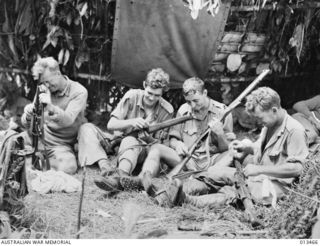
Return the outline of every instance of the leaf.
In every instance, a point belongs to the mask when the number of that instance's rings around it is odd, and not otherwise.
[[[64,56],[64,60],[63,65],[65,66],[68,62],[70,57],[70,53],[69,50],[65,50]]]
[[[72,15],[70,12],[67,16],[66,21],[69,26],[71,25],[72,21]]]
[[[88,5],[86,1],[82,7],[81,11],[79,13],[81,17],[85,15],[88,8]]]
[[[53,38],[52,40],[51,38],[51,43],[53,47],[56,47],[58,42],[58,38]]]
[[[58,60],[59,64],[62,64],[63,63],[64,53],[64,49],[61,49],[58,55]]]
[[[74,24],[77,25],[81,24],[80,23],[80,18],[78,17],[77,16],[74,20]]]

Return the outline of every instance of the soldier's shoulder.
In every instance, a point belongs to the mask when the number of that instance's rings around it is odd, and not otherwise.
[[[222,110],[226,108],[227,106],[224,104],[219,102],[212,99],[210,99],[210,107],[214,108],[212,109],[218,109],[216,108],[221,109],[222,109]]]
[[[301,132],[305,131],[305,128],[302,126],[303,125],[291,116],[289,114],[287,117],[286,127],[288,131],[303,131]]]
[[[138,99],[143,97],[143,91],[139,89],[131,89],[127,91],[124,95],[122,99],[123,100],[138,100]]]
[[[189,104],[185,103],[182,105],[181,105],[178,111],[179,114],[182,115],[187,115],[187,114],[191,113],[191,108]]]
[[[163,98],[160,99],[160,104],[162,108],[168,112],[170,114],[172,114],[174,111],[173,107],[168,101]]]
[[[81,84],[77,81],[72,80],[68,78],[71,83],[70,87],[74,89],[71,89],[72,92],[70,93],[83,94],[88,94],[88,92],[86,88]]]

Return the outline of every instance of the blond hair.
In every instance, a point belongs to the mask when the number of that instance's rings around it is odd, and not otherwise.
[[[281,108],[281,102],[280,97],[278,93],[272,89],[268,87],[260,87],[254,91],[248,96],[247,97],[246,108],[247,112],[251,113],[254,112],[256,107],[259,106],[264,111],[270,110],[273,107]]]
[[[51,72],[60,74],[60,72],[59,63],[52,57],[47,57],[45,58],[41,58],[37,60],[34,64],[32,68],[32,74],[35,79],[38,79],[40,74],[44,74],[42,73],[47,69]]]
[[[204,83],[200,78],[196,77],[192,77],[184,81],[183,86],[183,91],[184,95],[193,94],[197,92],[200,92],[202,94],[204,90]]]

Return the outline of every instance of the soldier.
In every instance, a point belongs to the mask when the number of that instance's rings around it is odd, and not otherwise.
[[[74,174],[77,170],[77,160],[74,151],[74,145],[76,142],[79,128],[86,120],[84,116],[86,107],[88,94],[86,89],[79,83],[71,80],[60,72],[58,61],[51,57],[37,59],[32,69],[33,76],[37,79],[39,79],[41,84],[39,89],[41,93],[39,95],[39,100],[41,104],[45,105],[44,112],[44,142],[47,152],[51,168],[60,171],[70,174]],[[35,104],[31,103],[25,107],[21,120],[25,127],[30,127],[34,105]]]
[[[149,125],[162,122],[172,118],[173,114],[173,107],[166,100],[162,98],[162,94],[168,89],[169,83],[169,75],[160,68],[153,69],[148,73],[145,81],[143,82],[144,90],[136,89],[132,89],[127,92],[115,109],[111,114],[111,118],[107,126],[109,130],[116,131],[120,131],[126,134],[135,129],[142,129],[148,127]],[[118,168],[111,176],[105,177],[102,175],[96,178],[95,183],[98,187],[106,191],[121,190],[124,188],[120,177],[130,176],[136,168],[138,163],[142,164],[146,157],[150,146],[157,142],[162,143],[167,137],[167,130],[161,130],[149,136],[138,137],[130,136],[125,137],[121,142],[118,155]],[[89,157],[91,163],[102,159],[106,160],[106,153],[101,150],[93,157]],[[87,156],[91,154],[87,151]]]
[[[301,174],[303,168],[303,164],[308,154],[307,137],[303,126],[297,121],[287,114],[280,104],[280,97],[275,91],[267,87],[262,87],[252,92],[247,98],[246,109],[250,113],[261,122],[264,127],[261,132],[260,138],[254,143],[247,139],[240,141],[236,140],[230,144],[230,150],[236,158],[242,160],[248,155],[253,155],[253,161],[245,166],[243,170],[249,190],[255,200],[264,204],[271,204],[275,205],[277,199],[282,197],[286,191],[285,187],[290,186],[295,179]],[[190,203],[198,207],[218,207],[233,202],[237,197],[234,187],[236,168],[227,166],[223,167],[212,166],[205,172],[198,174],[198,178],[206,181],[209,191],[214,193],[198,196],[193,196],[188,194],[182,190],[182,185],[180,181],[173,182],[165,194],[170,201],[171,205],[181,204],[183,202]]]
[[[224,162],[218,162],[224,155],[222,153],[228,150],[229,139],[234,139],[232,115],[228,115],[224,123],[220,123],[220,118],[224,112],[226,106],[218,102],[211,99],[207,96],[207,91],[204,87],[204,83],[201,79],[193,77],[185,81],[183,85],[183,92],[186,103],[180,107],[177,114],[177,118],[187,115],[193,115],[194,119],[172,127],[169,133],[170,143],[170,147],[158,144],[153,145],[150,150],[141,172],[138,178],[126,178],[124,180],[129,183],[129,179],[137,186],[142,185],[149,195],[154,196],[156,191],[150,179],[159,173],[160,163],[163,162],[173,168],[180,163],[187,154],[188,150],[198,137],[210,126],[212,131],[211,136],[200,144],[196,149],[190,160],[187,164],[186,169],[191,170],[204,170],[213,165],[223,165]],[[192,180],[185,185],[185,189],[203,189],[203,184],[197,180]]]

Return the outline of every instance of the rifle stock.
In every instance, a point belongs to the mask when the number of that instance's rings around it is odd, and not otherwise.
[[[152,125],[147,128],[140,130],[134,130],[124,135],[120,136],[117,137],[111,140],[109,140],[103,137],[103,135],[100,130],[97,130],[98,134],[99,141],[102,146],[107,153],[112,153],[114,148],[119,145],[124,137],[131,136],[138,137],[140,132],[144,131],[150,134],[163,129],[179,124],[183,123],[194,118],[193,117],[192,115],[186,115],[188,116],[183,116],[178,118],[170,119],[166,121],[156,124]]]
[[[193,119],[193,116],[191,115],[186,115],[188,116],[184,116],[177,118],[171,119],[157,124],[149,126],[146,130],[148,133],[152,133],[160,130],[166,128],[182,123],[187,121]]]
[[[220,119],[221,122],[225,122],[224,121],[230,112],[231,113],[233,109],[235,109],[241,102],[262,79],[268,74],[270,70],[268,69],[262,72],[244,91],[227,107],[222,116]],[[182,162],[172,169],[170,173],[166,176],[170,179],[175,178],[176,175],[180,173],[190,159],[196,148],[199,142],[210,132],[210,128],[208,127],[205,131],[204,133],[203,133],[199,136],[191,147],[187,155]]]

